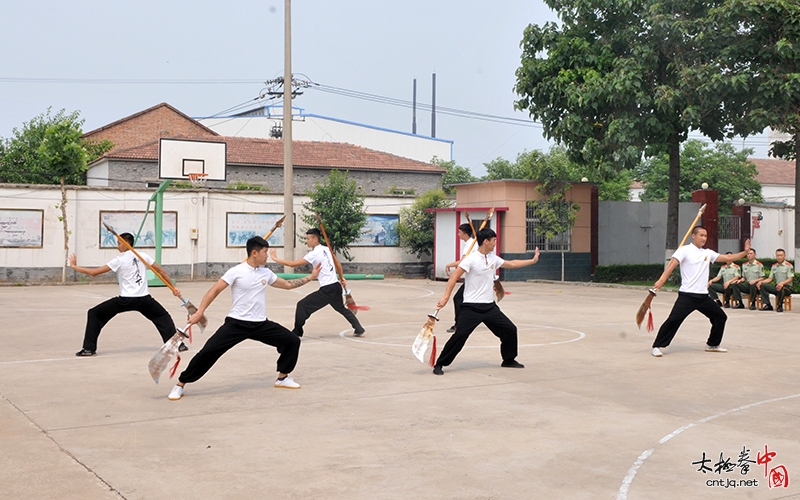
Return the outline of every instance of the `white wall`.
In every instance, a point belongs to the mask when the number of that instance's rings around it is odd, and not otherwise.
[[[757,251],[757,257],[762,258],[773,257],[777,248],[785,248],[787,260],[794,262],[794,208],[777,208],[762,206],[751,206],[751,216],[756,217],[761,211],[762,218],[759,229],[753,226],[755,221],[751,221],[751,244]]]
[[[241,191],[209,190],[169,190],[164,193],[164,211],[176,211],[178,215],[177,248],[162,248],[162,265],[187,265],[201,263],[231,263],[241,261],[246,254],[242,247],[226,248],[226,212],[283,213],[283,195]],[[78,264],[91,267],[102,265],[117,255],[116,249],[100,249],[100,211],[145,211],[153,190],[134,190],[115,188],[94,188],[81,186],[67,189],[68,222],[70,231],[70,251],[78,255]],[[62,268],[64,252],[64,240],[60,209],[55,209],[61,198],[59,186],[37,186],[5,185],[0,188],[0,209],[44,209],[43,248],[0,248],[0,268]],[[349,251],[357,263],[415,263],[420,261],[398,247],[354,247]],[[364,200],[367,214],[397,214],[401,208],[412,204],[413,198],[368,197]],[[294,208],[296,216],[297,234],[304,234],[306,226],[300,219],[303,203],[309,200],[305,197],[295,197]],[[295,252],[296,258],[304,255],[306,249],[300,237]],[[191,228],[198,228],[196,247],[190,235]],[[145,253],[154,254],[154,249],[145,249]]]
[[[434,156],[446,161],[452,159],[452,141],[438,139],[372,127],[315,116],[296,117],[292,124],[292,140],[347,143],[424,162],[430,162]],[[273,125],[281,122],[281,116],[273,117],[208,118],[198,119],[198,121],[223,136],[267,138]]]

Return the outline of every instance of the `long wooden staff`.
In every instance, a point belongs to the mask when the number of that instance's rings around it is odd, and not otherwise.
[[[651,307],[651,303],[657,294],[657,290],[653,288],[648,289],[648,295],[641,305],[636,314],[636,325],[640,328],[646,314],[648,315],[647,331],[651,333],[654,329]],[[679,248],[683,246],[695,227],[697,223],[703,214],[707,205],[703,204],[700,208],[695,218],[678,247]]]
[[[474,237],[473,241],[470,245],[465,255],[469,255],[471,252],[474,246],[477,241],[477,234],[475,231],[471,221],[467,213],[467,218],[469,222],[473,232],[473,237]],[[484,229],[493,215],[494,213],[494,206],[487,213],[487,214],[479,229],[480,230]]]
[[[315,216],[319,225],[327,246],[332,257],[337,274],[341,283],[344,281],[344,275],[342,266],[334,253],[320,216],[318,212],[315,212]],[[359,309],[369,310],[369,306],[357,306],[350,291],[345,287],[343,282],[343,291],[345,295],[345,305],[356,314]]]
[[[176,288],[172,285],[141,256],[134,248],[113,229],[110,225],[103,221],[102,223],[109,232],[110,232],[121,242],[159,279],[174,293],[176,293]],[[189,299],[184,299],[179,293],[178,298],[182,301],[182,306],[186,308],[189,315],[191,315],[197,312],[197,307],[193,305]],[[206,327],[208,322],[207,318],[203,315],[199,322],[201,329]]]

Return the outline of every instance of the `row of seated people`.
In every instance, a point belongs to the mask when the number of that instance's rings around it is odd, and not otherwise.
[[[762,305],[759,310],[783,312],[785,303],[791,310],[791,297],[794,274],[793,264],[785,260],[785,250],[781,249],[776,250],[776,263],[772,265],[769,277],[765,276],[764,266],[756,258],[756,250],[751,248],[747,255],[748,261],[740,266],[732,262],[721,267],[717,276],[708,282],[709,294],[719,305],[738,309],[745,308],[742,299],[743,294],[749,295],[749,310],[756,310],[759,297]],[[776,295],[776,305],[774,309],[770,302],[770,295]],[[720,302],[718,293],[723,293],[723,301]],[[731,305],[731,299],[738,304]]]

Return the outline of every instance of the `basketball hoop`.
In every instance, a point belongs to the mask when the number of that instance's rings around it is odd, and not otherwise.
[[[205,186],[205,182],[208,175],[207,173],[188,173],[188,177],[194,188],[201,188]]]

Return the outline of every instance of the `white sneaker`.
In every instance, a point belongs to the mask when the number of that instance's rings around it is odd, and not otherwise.
[[[663,355],[662,351],[658,348],[653,348],[652,355],[652,356],[657,357],[662,357]]]
[[[301,385],[296,382],[289,376],[288,376],[282,380],[276,379],[274,387],[278,388],[297,389],[301,388]]]
[[[712,346],[706,345],[705,351],[708,352],[718,352],[723,353],[727,352],[727,349],[719,346]]]
[[[179,385],[175,385],[169,395],[167,399],[175,401],[182,398],[184,392],[184,388],[183,387]]]

